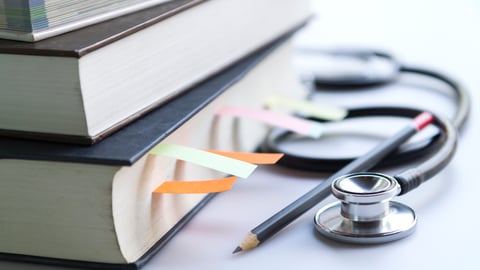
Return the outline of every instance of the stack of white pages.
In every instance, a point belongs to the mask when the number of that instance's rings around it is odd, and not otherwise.
[[[163,2],[168,2],[168,0],[84,0],[80,1],[74,0],[4,0],[0,2],[0,38],[4,38],[27,41],[35,41],[56,35],[126,14],[141,10]]]

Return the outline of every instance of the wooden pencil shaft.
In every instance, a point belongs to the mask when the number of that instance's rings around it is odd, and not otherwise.
[[[251,232],[256,235],[260,243],[276,233],[331,194],[330,186],[335,179],[343,175],[355,172],[368,170],[377,164],[381,160],[396,149],[403,143],[416,133],[416,129],[414,125],[410,124],[391,137],[381,143],[366,154],[356,159],[345,166],[337,172],[302,196],[281,210],[261,224],[253,229]]]

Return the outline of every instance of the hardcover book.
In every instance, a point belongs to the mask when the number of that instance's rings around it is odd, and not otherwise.
[[[202,179],[222,176],[218,172],[166,157],[148,154],[151,149],[161,141],[206,149],[215,149],[227,151],[252,151],[261,140],[268,129],[258,123],[227,118],[218,120],[214,114],[220,107],[232,105],[259,108],[268,96],[277,95],[292,98],[302,98],[307,92],[301,88],[291,65],[291,46],[287,35],[280,40],[267,46],[178,97],[138,119],[95,145],[88,146],[0,137],[0,259],[8,261],[7,266],[40,264],[99,269],[139,269],[177,233],[214,195],[186,194],[152,194],[153,190],[165,180],[178,179]],[[232,127],[239,123],[239,130]]]
[[[269,42],[305,22],[310,14],[307,1],[243,0],[216,0],[206,1],[174,0],[157,6],[34,43],[5,40],[0,41],[0,134],[7,136],[92,144],[111,134],[140,116],[191,88]]]

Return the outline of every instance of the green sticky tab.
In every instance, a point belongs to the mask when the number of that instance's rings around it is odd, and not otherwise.
[[[323,104],[315,103],[305,100],[298,100],[276,96],[272,96],[265,100],[264,105],[268,108],[276,108],[280,107],[309,116],[311,116],[322,119],[327,120],[341,120],[345,118],[348,112],[348,111],[342,108]]]
[[[258,166],[250,163],[216,154],[194,148],[173,144],[161,143],[154,147],[149,153],[151,154],[167,156],[189,162],[229,174],[243,178],[247,178],[254,170]]]

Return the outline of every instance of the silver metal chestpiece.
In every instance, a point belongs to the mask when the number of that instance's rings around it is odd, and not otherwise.
[[[326,206],[318,211],[314,219],[317,230],[323,235],[334,240],[345,242],[363,244],[369,244],[382,243],[397,240],[405,237],[409,235],[414,231],[416,223],[416,216],[413,209],[401,203],[390,200],[400,193],[400,186],[394,178],[383,174],[366,172],[368,173],[356,173],[343,176],[334,180],[331,187],[333,195],[341,201]]]

